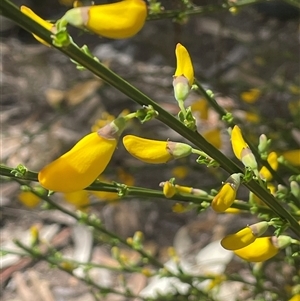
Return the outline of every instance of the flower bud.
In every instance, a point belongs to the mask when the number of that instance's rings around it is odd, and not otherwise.
[[[240,175],[241,174],[237,173],[236,174],[232,174],[227,180],[219,192],[214,198],[212,201],[211,206],[215,212],[223,212],[232,205],[236,197],[236,193],[239,187],[240,183]]]
[[[244,141],[240,128],[236,125],[235,125],[231,133],[231,141],[233,150],[236,157],[243,163],[245,167],[249,167],[253,170],[257,169],[257,163],[255,158],[247,143]]]
[[[290,185],[291,191],[291,192],[296,198],[300,199],[300,189],[299,184],[295,181],[291,181]]]
[[[169,181],[165,181],[167,182],[161,182],[159,186],[162,187],[163,187],[163,194],[164,194],[166,198],[170,198],[174,196],[176,193],[176,189],[174,185],[174,184]]]

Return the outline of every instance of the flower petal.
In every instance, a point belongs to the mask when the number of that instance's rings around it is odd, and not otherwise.
[[[272,237],[259,237],[261,238],[257,238],[254,242],[243,248],[234,251],[235,254],[241,258],[247,261],[252,262],[262,262],[267,260],[271,258],[276,255],[279,251],[279,248],[275,247],[272,241]]]
[[[117,143],[117,139],[106,139],[98,135],[98,132],[88,134],[84,137],[69,151],[42,169],[39,173],[38,177],[40,184],[48,190],[64,192],[72,192],[84,189],[95,181],[95,180],[104,170],[108,164],[116,147]]]
[[[184,46],[179,43],[176,45],[175,54],[176,54],[177,66],[174,77],[182,76],[183,75],[188,80],[190,87],[193,85],[194,81],[194,71],[191,59],[189,54],[187,50]]]
[[[114,39],[122,39],[131,37],[138,33],[144,25],[147,15],[147,7],[145,2],[141,0],[125,0],[114,3],[81,7],[77,7],[70,10],[62,17],[72,25],[78,27],[83,27],[101,36]]]

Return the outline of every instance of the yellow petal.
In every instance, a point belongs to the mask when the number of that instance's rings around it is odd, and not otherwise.
[[[188,174],[189,170],[186,166],[176,166],[178,167],[174,167],[171,172],[172,172],[172,174],[175,178],[182,179],[186,178]]]
[[[119,199],[119,197],[117,193],[115,192],[98,191],[90,191],[91,194],[96,196],[98,198],[103,201],[113,201],[117,199]]]
[[[88,192],[85,190],[81,190],[80,191],[70,192],[68,193],[64,193],[64,199],[69,203],[73,205],[78,209],[86,209],[88,208],[83,208],[91,203],[90,202],[88,195]]]
[[[26,206],[30,208],[34,208],[34,207],[38,206],[41,201],[41,199],[36,195],[30,191],[23,191],[19,193],[18,197],[19,201],[23,203]]]
[[[166,198],[170,198],[174,196],[176,192],[176,188],[175,187],[170,181],[166,181],[165,183],[164,181],[163,190],[163,194],[164,194]]]
[[[136,136],[132,135],[128,135],[123,138],[123,143],[127,151],[134,157],[144,162],[148,163],[157,164],[166,163],[172,159],[171,155],[167,148],[168,142],[166,141],[162,141],[146,139]]]
[[[288,300],[290,301],[300,301],[300,293],[295,295],[290,299]]]
[[[265,261],[271,258],[277,254],[279,250],[279,248],[275,247],[273,243],[272,242],[272,237],[260,237],[262,238],[257,238],[254,242],[247,246],[238,250],[235,250],[234,253],[241,258],[247,261],[252,262],[260,262]]]
[[[35,21],[48,30],[54,33],[55,33],[55,25],[43,19],[37,15],[29,8],[25,6],[21,6],[20,11]],[[41,43],[45,45],[50,47],[50,44],[49,44],[37,36],[33,34],[33,35],[37,41],[38,40]]]
[[[147,7],[145,2],[141,0],[124,0],[119,2],[108,4],[96,5],[84,7],[77,7],[70,10],[64,15],[63,19],[67,20],[72,25],[78,27],[83,27],[101,36],[114,39],[122,39],[132,37],[140,31],[144,25],[147,15]]]
[[[218,149],[220,149],[222,145],[221,134],[220,130],[219,129],[215,129],[208,131],[204,133],[203,132],[203,137],[211,144]]]
[[[253,234],[251,228],[247,227],[234,234],[229,235],[225,237],[221,240],[221,244],[225,249],[230,250],[235,250],[240,249],[248,245],[253,242],[256,238]]]
[[[182,75],[188,80],[190,87],[193,85],[194,81],[194,71],[191,59],[189,54],[187,50],[184,46],[179,43],[176,46],[175,52],[176,56],[177,66],[174,77],[182,76]]]
[[[191,109],[193,113],[195,112],[199,112],[201,120],[208,120],[208,116],[209,108],[207,100],[203,98],[201,98],[199,99],[191,105]]]
[[[48,190],[64,192],[72,192],[84,189],[95,181],[95,180],[104,170],[108,164],[116,147],[117,143],[117,139],[107,139],[99,136],[97,132],[93,132],[84,137],[69,151],[42,169],[39,173],[38,177],[40,184]]]
[[[212,207],[214,211],[219,212],[223,212],[232,205],[236,197],[236,191],[232,186],[230,183],[226,183],[221,189],[217,195],[214,198],[211,204]]]
[[[268,162],[272,168],[272,169],[276,171],[278,167],[278,163],[277,159],[278,157],[276,153],[275,152],[271,152],[268,156],[267,160]],[[264,166],[263,166],[259,173],[261,177],[267,181],[271,181],[273,177],[269,170]]]
[[[255,88],[253,88],[248,91],[241,93],[241,98],[244,102],[251,103],[251,104],[256,102],[260,96],[261,95],[261,91],[259,89]]]
[[[235,125],[231,133],[231,140],[233,151],[237,159],[242,160],[242,157],[241,157],[243,149],[249,148],[248,144],[244,141],[240,128],[236,125]]]
[[[221,189],[212,201],[211,206],[215,212],[223,212],[231,206],[234,201],[236,197],[236,193],[239,187],[240,183],[240,174],[236,173],[234,174],[233,174],[227,179],[225,184],[223,185]]]
[[[285,159],[291,164],[295,166],[300,166],[300,149],[295,149],[297,150],[293,150],[287,151],[282,154]]]

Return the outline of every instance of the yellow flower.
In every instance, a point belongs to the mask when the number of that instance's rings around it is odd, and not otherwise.
[[[90,204],[90,201],[88,196],[88,192],[85,190],[81,190],[79,191],[64,193],[64,199],[69,203],[75,206],[76,208],[77,209],[85,211],[89,207],[85,207]]]
[[[203,98],[201,98],[191,104],[191,109],[193,113],[195,112],[199,112],[201,120],[207,120],[208,118],[209,109],[207,100]]]
[[[177,66],[174,77],[173,84],[175,97],[177,101],[184,101],[187,97],[193,84],[194,80],[194,73],[193,66],[191,61],[190,56],[187,50],[184,46],[179,43],[176,45],[175,54],[176,54]]]
[[[187,79],[190,86],[190,87],[193,85],[194,81],[194,71],[191,59],[189,54],[187,50],[184,46],[179,43],[176,45],[175,54],[176,54],[177,66],[174,77],[183,76]]]
[[[38,206],[41,201],[41,199],[36,195],[30,191],[21,191],[18,196],[19,201],[25,205],[26,206],[30,208],[34,208],[34,207]]]
[[[186,208],[183,204],[179,203],[175,203],[172,207],[172,211],[175,213],[182,213],[186,211]]]
[[[87,29],[96,34],[105,37],[115,39],[122,39],[132,37],[140,31],[144,25],[147,15],[147,7],[145,2],[141,0],[125,0],[115,3],[81,7],[76,7],[66,12],[62,19],[67,21],[70,24],[76,27]]]
[[[225,249],[230,250],[237,250],[245,247],[250,244],[254,242],[258,236],[262,235],[267,229],[268,227],[268,223],[266,222],[261,222],[259,223],[245,227],[236,233],[229,235],[228,235],[221,240],[221,244]]]
[[[240,94],[241,98],[244,102],[251,103],[251,104],[256,102],[260,96],[261,95],[261,91],[259,89],[255,88],[254,88]]]
[[[188,174],[189,170],[186,166],[177,166],[172,169],[172,174],[175,178],[182,179],[186,178]]]
[[[235,125],[231,133],[231,140],[233,151],[235,155],[245,166],[250,168],[253,170],[257,169],[257,163],[255,158],[248,145],[244,140],[240,129],[237,125]]]
[[[225,184],[223,185],[221,189],[212,201],[211,206],[215,212],[223,212],[231,206],[235,199],[237,190],[239,188],[240,182],[240,174],[232,174],[227,180]]]
[[[55,25],[43,19],[37,15],[29,8],[25,6],[21,6],[20,11],[21,9],[21,12],[29,17],[38,23],[49,31],[50,31],[53,33],[57,32],[56,31],[56,29]],[[37,36],[38,35],[33,34],[36,40],[45,45],[49,47],[50,47],[50,44],[49,44]]]
[[[183,143],[179,143],[168,141],[162,141],[146,139],[136,136],[132,135],[128,135],[123,138],[123,143],[127,151],[134,157],[144,162],[153,164],[157,164],[166,163],[172,159],[176,159],[187,156],[191,154],[192,148],[188,145]]]
[[[233,251],[236,255],[245,260],[251,262],[262,262],[267,260],[273,257],[278,253],[281,248],[288,246],[291,242],[291,238],[287,236],[281,236],[277,237],[273,236],[274,237],[261,237],[257,238],[254,242],[243,248]]]
[[[240,214],[241,212],[241,210],[236,208],[228,207],[230,208],[227,208],[224,212],[224,213],[233,214]]]
[[[222,145],[221,134],[220,130],[219,129],[215,129],[208,131],[204,133],[203,132],[203,137],[211,144],[218,149],[220,149]]]
[[[292,150],[286,151],[282,154],[285,159],[291,164],[295,166],[300,166],[300,149],[295,149],[297,150]]]
[[[271,152],[268,156],[267,161],[270,165],[274,171],[276,171],[278,167],[278,163],[277,159],[278,157],[276,153],[275,152]],[[267,168],[268,167],[263,166],[260,171],[259,173],[261,177],[267,181],[271,181],[273,177],[271,173]]]
[[[125,118],[120,117],[96,132],[91,133],[82,138],[72,149],[45,167],[39,172],[38,177],[40,184],[45,188],[49,190],[63,192],[72,192],[82,190],[94,182],[98,176],[102,173],[108,164],[113,154],[117,144],[118,137],[124,128],[125,126]]]
[[[174,185],[174,184],[169,181],[165,181],[167,182],[163,182],[159,185],[163,187],[163,194],[164,194],[166,198],[170,198],[174,196],[176,193],[176,189]]]
[[[300,293],[295,295],[290,299],[288,300],[290,301],[300,301]]]
[[[253,204],[253,202],[260,206],[268,207],[261,199],[251,192],[250,193],[250,198],[249,196],[250,202],[252,202]],[[271,191],[269,192],[273,195],[275,195],[276,191],[276,187],[272,184],[271,183],[267,183],[267,188]]]

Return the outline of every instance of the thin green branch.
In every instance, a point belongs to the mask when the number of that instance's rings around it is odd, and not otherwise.
[[[262,2],[266,2],[266,0],[239,0],[237,1],[225,1],[220,4],[216,5],[195,6],[191,9],[187,9],[183,11],[181,10],[162,10],[161,12],[150,14],[147,19],[149,20],[170,19],[181,20],[184,16],[202,15],[210,13],[226,10],[228,11],[231,7],[240,8]],[[287,1],[296,2],[296,0],[284,0]],[[269,0],[268,2],[275,1],[273,0]]]
[[[122,199],[137,197],[141,200],[146,199],[167,199],[161,190],[147,189],[149,188],[130,186],[126,186],[126,191],[124,196],[120,197]],[[16,175],[12,176],[12,172],[14,169],[10,167],[0,165],[0,175],[12,178],[13,180],[17,180],[21,185],[26,185],[25,181],[29,181],[38,182],[37,173],[32,171],[27,171],[24,176]],[[203,196],[188,194],[175,194],[172,198],[168,198],[167,200],[178,201],[186,203],[192,203],[200,206],[204,202],[211,203],[213,196]],[[103,191],[107,192],[118,193],[119,189],[116,185],[104,182],[95,182],[85,189],[91,191]],[[235,201],[231,207],[237,209],[245,211],[251,211],[253,206],[247,202],[243,202]],[[264,206],[256,206],[256,212],[262,214],[273,215],[274,212],[269,208]],[[292,214],[295,218],[300,219],[300,214]],[[64,213],[69,214],[69,210]],[[23,181],[21,183],[18,179]],[[77,217],[71,215],[75,218]],[[36,195],[40,196],[39,194]]]
[[[198,133],[188,129],[178,120],[172,115],[166,111],[157,103],[133,86],[105,66],[101,63],[96,61],[80,50],[77,46],[72,44],[58,49],[63,53],[117,89],[142,106],[147,105],[151,105],[159,114],[158,119],[199,148],[205,152],[219,163],[223,169],[230,174],[244,172],[237,165],[217,149],[207,142],[203,136]],[[51,33],[31,19],[25,15],[14,5],[8,0],[2,0],[0,3],[0,13],[11,19],[28,31],[35,34],[52,45]],[[260,186],[256,181],[252,180],[244,185],[255,194],[269,206],[278,216],[287,221],[290,225],[291,229],[295,232],[297,236],[300,236],[300,226],[297,221],[265,188]]]

